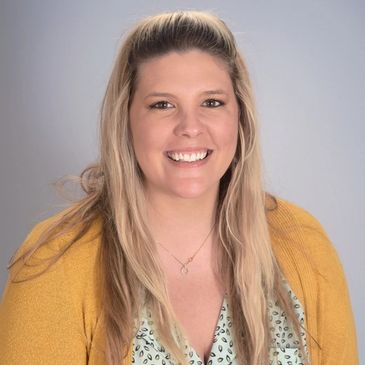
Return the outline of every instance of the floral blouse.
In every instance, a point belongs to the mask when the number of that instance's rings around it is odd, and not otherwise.
[[[276,303],[270,302],[268,310],[269,314],[270,329],[272,334],[272,340],[269,352],[269,365],[303,365],[303,356],[300,351],[299,346],[299,340],[294,331],[289,325],[285,314]],[[232,325],[227,295],[226,293],[223,301],[215,332],[212,346],[209,358],[206,363],[202,360],[192,346],[185,346],[185,355],[190,365],[238,365],[238,361],[236,355],[233,340]],[[132,353],[132,364],[140,365],[175,365],[172,360],[171,356],[159,342],[156,333],[153,320],[149,311],[144,309],[142,320],[138,331],[134,339]],[[284,281],[291,299],[293,303],[294,309],[301,324],[305,329],[305,319],[303,307],[300,302],[291,289],[288,283]],[[302,329],[300,334],[303,339],[304,349],[308,357],[308,352],[305,333]]]

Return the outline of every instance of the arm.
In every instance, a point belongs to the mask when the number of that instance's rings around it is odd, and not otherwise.
[[[358,365],[358,357],[355,326],[348,289],[343,268],[336,251],[332,244],[328,241],[327,251],[325,250],[323,259],[325,264],[325,276],[319,277],[319,302],[320,306],[318,318],[318,325],[319,341],[322,345],[321,358],[321,364],[325,365],[336,364],[343,365]]]
[[[290,209],[295,217],[296,221],[300,223],[303,231],[303,235],[315,272],[318,289],[315,305],[317,309],[317,338],[321,348],[318,359],[320,365],[358,365],[358,357],[355,326],[347,284],[343,268],[335,248],[322,226],[317,219],[303,209],[292,204]]]

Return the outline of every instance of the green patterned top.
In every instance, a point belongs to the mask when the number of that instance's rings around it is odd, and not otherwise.
[[[303,357],[299,349],[299,340],[294,331],[289,325],[285,314],[276,303],[270,302],[268,310],[269,314],[270,329],[272,333],[272,341],[269,353],[269,365],[301,365]],[[186,346],[184,351],[190,365],[238,365],[238,362],[232,337],[232,325],[227,294],[226,294],[223,301],[215,332],[212,346],[209,358],[206,364],[202,360],[192,346]],[[132,364],[140,365],[174,365],[171,359],[171,356],[159,342],[154,326],[153,320],[149,311],[144,309],[142,320],[138,331],[134,339],[132,354]],[[290,297],[293,303],[294,309],[301,323],[305,328],[305,319],[303,307],[300,302],[291,289],[288,283],[284,282],[287,287]],[[308,356],[305,331],[301,331],[305,350]]]

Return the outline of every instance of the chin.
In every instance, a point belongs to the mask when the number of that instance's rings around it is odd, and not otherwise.
[[[203,186],[200,184],[192,184],[188,186],[180,186],[178,189],[170,190],[170,194],[171,194],[183,199],[197,199],[202,197],[213,193],[213,189],[215,191],[217,190],[212,186]]]

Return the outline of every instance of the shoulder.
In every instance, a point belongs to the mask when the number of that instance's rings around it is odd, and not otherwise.
[[[36,261],[65,250],[65,257],[73,259],[85,259],[85,256],[90,257],[92,252],[96,252],[100,245],[102,226],[102,220],[99,218],[93,221],[88,229],[82,232],[84,225],[81,223],[69,229],[65,229],[66,227],[59,224],[60,220],[68,213],[68,209],[65,209],[37,223],[32,227],[19,247],[15,255],[16,258],[30,250],[37,245],[39,240],[45,241],[41,246],[34,250],[31,259]],[[54,229],[54,234],[48,239],[44,240],[51,229]]]
[[[83,233],[81,224],[65,231],[58,224],[60,219],[67,213],[67,208],[35,224],[29,232],[15,254],[16,259],[30,251],[30,257],[24,262],[24,258],[19,260],[10,268],[9,279],[19,282],[29,282],[28,287],[34,286],[41,282],[44,289],[52,290],[56,287],[63,288],[71,295],[76,306],[89,302],[94,309],[99,306],[96,302],[97,293],[100,289],[100,266],[99,262],[102,231],[102,218],[94,220],[88,229]],[[43,239],[51,227],[55,227],[57,235],[45,240],[41,246],[37,247],[38,240]]]
[[[268,222],[271,227],[278,230],[286,228],[288,231],[292,231],[296,228],[297,229],[306,230],[311,232],[315,232],[327,238],[327,236],[321,224],[316,217],[302,207],[294,203],[279,197],[275,197],[277,205],[272,201],[268,205],[267,213],[268,218]]]
[[[268,209],[267,218],[274,251],[278,258],[282,266],[290,265],[289,260],[299,269],[303,264],[307,264],[314,274],[326,277],[332,273],[334,265],[338,268],[342,269],[336,250],[329,237],[322,225],[312,214],[298,205],[281,198],[276,198],[278,204]]]

